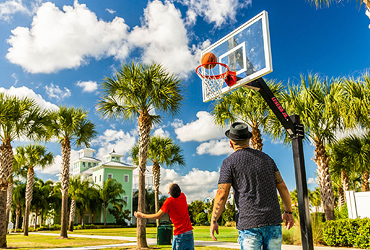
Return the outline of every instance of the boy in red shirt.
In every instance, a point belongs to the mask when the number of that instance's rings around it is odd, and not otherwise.
[[[155,214],[144,214],[140,212],[135,212],[134,215],[137,218],[158,219],[162,217],[165,213],[168,213],[173,224],[175,228],[173,233],[174,233],[172,244],[172,250],[194,250],[194,239],[193,234],[192,227],[189,216],[187,203],[185,195],[182,193],[180,187],[174,183],[170,185],[169,191],[170,197],[166,199],[166,200],[160,210]]]

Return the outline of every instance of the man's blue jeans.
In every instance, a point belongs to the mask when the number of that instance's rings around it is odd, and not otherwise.
[[[172,245],[172,249],[175,250],[194,250],[194,241],[193,232],[192,230],[187,232],[175,236],[175,235],[173,236]]]
[[[282,229],[280,224],[275,225],[261,227],[244,230],[239,230],[239,236],[238,241],[241,246],[241,250],[261,250],[261,246],[263,250],[280,250],[282,243]]]

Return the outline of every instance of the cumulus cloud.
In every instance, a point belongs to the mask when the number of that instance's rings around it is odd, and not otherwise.
[[[212,140],[209,142],[207,142],[203,143],[197,147],[196,151],[198,155],[208,154],[217,156],[225,154],[230,154],[235,151],[234,150],[230,148],[229,140],[227,139],[224,139],[220,140]]]
[[[51,103],[44,100],[42,96],[40,94],[36,94],[33,90],[24,86],[19,88],[13,87],[9,87],[11,88],[7,89],[0,87],[0,93],[4,93],[7,95],[11,95],[16,96],[22,98],[26,97],[34,99],[37,104],[41,107],[47,109],[56,111],[59,109],[57,105]]]
[[[153,134],[153,136],[168,137],[170,137],[170,133],[167,131],[163,130],[163,128],[158,128],[160,129],[156,129]]]
[[[10,0],[2,3],[0,3],[0,20],[9,21],[11,20],[13,15],[17,13],[21,13],[29,15],[31,14],[27,7],[22,3],[22,0]]]
[[[236,13],[242,9],[252,4],[252,0],[242,1],[244,0],[183,0],[177,0],[188,7],[187,15],[187,19],[189,24],[195,24],[197,16],[203,17],[206,21],[210,23],[214,23],[216,27],[220,27],[223,24],[229,21],[235,21]]]
[[[61,155],[58,155],[54,156],[54,161],[52,165],[45,167],[43,170],[41,167],[37,167],[36,166],[35,171],[38,172],[45,174],[57,174],[61,173],[62,169],[62,167],[63,159]],[[73,167],[72,162],[80,157],[78,151],[74,150],[71,150],[71,158],[70,165],[71,169]]]
[[[317,184],[318,182],[318,178],[308,178],[307,183],[308,184]]]
[[[143,49],[142,59],[144,63],[159,62],[169,69],[173,72],[178,74],[182,77],[187,77],[187,73],[194,69],[197,63],[196,56],[195,56],[200,50],[196,45],[191,48],[188,45],[189,41],[184,22],[181,17],[181,13],[172,3],[168,2],[163,3],[157,0],[149,3],[144,13],[144,24],[140,27],[134,27],[128,38],[130,43]]]
[[[98,85],[97,82],[93,81],[80,81],[76,83],[76,85],[83,88],[82,92],[88,92],[90,93],[96,91],[98,89]]]
[[[196,115],[199,119],[189,123],[181,126],[181,122],[180,124],[179,121],[173,125],[178,127],[175,130],[178,139],[183,142],[192,141],[196,141],[201,142],[210,140],[215,139],[220,139],[225,137],[224,132],[226,128],[220,128],[219,126],[215,125],[214,120],[211,114],[205,111],[199,111]]]
[[[167,169],[161,168],[161,179],[160,192],[167,195],[169,187],[171,183],[177,183],[185,194],[186,194],[188,203],[195,200],[203,200],[207,198],[214,198],[215,194],[217,190],[217,186],[219,175],[218,171],[205,171],[194,168],[185,175],[181,175],[172,169]]]
[[[115,14],[113,13],[117,12],[111,9],[106,8],[108,9],[105,10],[111,14]]]
[[[30,73],[49,73],[64,69],[74,68],[87,63],[88,58],[92,58],[99,59],[104,57],[113,56],[117,58],[125,58],[129,52],[126,43],[127,31],[128,27],[122,18],[117,17],[111,22],[105,22],[97,18],[96,14],[90,11],[85,4],[80,4],[75,0],[73,6],[64,6],[62,11],[54,4],[49,2],[43,3],[37,11],[30,28],[22,27],[18,27],[11,31],[12,34],[8,41],[11,46],[8,50],[6,57],[9,61],[20,66]]]
[[[130,153],[131,149],[136,142],[137,131],[125,132],[120,130],[106,129],[103,134],[99,136],[95,139],[90,144],[100,148],[97,151],[96,158],[101,159],[110,152],[114,149],[117,153],[125,155]]]
[[[45,86],[44,88],[50,99],[54,98],[60,100],[67,98],[71,96],[71,92],[68,88],[64,87],[64,90],[61,90],[59,86],[52,83],[48,86]]]

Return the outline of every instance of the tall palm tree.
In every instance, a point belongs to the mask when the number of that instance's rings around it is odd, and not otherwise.
[[[44,168],[49,165],[53,163],[53,155],[51,152],[47,152],[47,150],[45,146],[35,144],[31,144],[26,146],[20,146],[16,148],[16,153],[15,157],[16,161],[22,164],[25,169],[27,169],[27,181],[25,197],[26,197],[26,207],[24,213],[24,236],[28,236],[28,230],[29,214],[32,200],[33,196],[33,192],[35,176],[34,168],[38,166]]]
[[[87,191],[91,182],[87,179],[82,179],[80,175],[77,175],[70,179],[69,189],[69,193],[71,200],[70,212],[69,223],[69,231],[73,232],[73,227],[76,210],[76,206],[77,202],[83,202],[85,195],[84,195]]]
[[[38,140],[45,138],[45,126],[48,122],[49,118],[47,111],[40,108],[33,99],[25,98],[20,98],[2,93],[0,95],[0,137],[1,141],[0,150],[0,248],[6,248],[7,246],[6,240],[7,226],[6,209],[7,195],[7,191],[9,180],[12,174],[13,152],[11,144],[12,141],[22,136],[27,137],[31,139]]]
[[[166,69],[159,64],[146,65],[130,63],[122,65],[121,69],[115,73],[115,76],[105,78],[105,80],[102,84],[104,94],[98,105],[98,110],[104,117],[109,118],[128,120],[132,120],[138,117],[139,133],[139,204],[138,211],[143,212],[145,205],[145,172],[146,168],[147,154],[151,128],[155,123],[159,123],[162,118],[158,115],[152,115],[151,112],[161,112],[170,114],[173,116],[179,113],[180,105],[182,100],[180,80],[172,74],[168,73]],[[145,224],[143,219],[138,219],[137,226],[137,248],[147,248]]]
[[[174,142],[171,138],[158,136],[155,136],[150,138],[148,149],[148,158],[153,164],[153,169],[152,169],[154,180],[155,202],[155,211],[158,212],[159,208],[159,196],[160,174],[160,169],[161,165],[168,167],[173,167],[174,165],[185,166],[185,161],[180,146]],[[138,165],[139,144],[136,144],[132,149],[131,155],[134,163]],[[157,219],[157,226],[159,226],[159,219]]]
[[[289,90],[283,96],[283,102],[288,111],[299,115],[302,123],[305,128],[305,134],[311,141],[315,148],[315,156],[313,159],[316,164],[318,173],[318,178],[325,215],[327,220],[331,220],[335,219],[334,214],[334,196],[331,178],[329,168],[329,158],[324,145],[335,141],[335,132],[342,127],[341,104],[346,101],[343,98],[343,89],[341,80],[334,80],[328,81],[325,79],[321,79],[316,75],[310,75],[306,78],[301,76],[301,86],[289,86]]]
[[[89,147],[89,142],[96,134],[95,125],[87,119],[88,112],[80,108],[60,106],[58,111],[53,113],[53,120],[48,127],[50,132],[53,136],[57,137],[61,145],[62,157],[62,170],[61,187],[62,195],[61,218],[61,229],[60,238],[68,238],[67,232],[68,216],[68,199],[69,177],[71,147],[71,143],[73,145]]]
[[[100,189],[99,194],[100,197],[104,206],[104,225],[106,225],[108,206],[110,204],[116,205],[117,204],[126,204],[124,199],[120,198],[122,197],[120,196],[126,192],[122,189],[122,184],[118,182],[114,179],[108,179],[103,183],[103,187]]]
[[[253,137],[251,139],[251,147],[258,150],[262,151],[263,144],[262,141],[261,129],[267,133],[272,134],[271,129],[268,125],[270,120],[276,117],[258,91],[252,89],[242,88],[237,89],[237,90],[225,95],[219,100],[215,104],[211,113],[213,114],[216,123],[220,125],[225,125],[228,123],[232,123],[238,120],[241,120],[248,124],[251,128]],[[275,81],[268,81],[267,84],[275,96],[279,99],[280,92],[282,91],[283,87],[281,82],[276,83]],[[279,131],[281,131],[281,124],[279,124]]]

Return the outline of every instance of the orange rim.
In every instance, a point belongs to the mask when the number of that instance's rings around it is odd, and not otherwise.
[[[196,69],[196,73],[197,73],[199,77],[209,79],[225,79],[227,76],[229,71],[229,67],[225,64],[217,62],[212,62],[208,63],[199,65]],[[204,66],[210,65],[214,65],[216,66],[217,64],[227,69],[226,70],[224,73],[217,75],[212,75],[206,76],[199,72],[199,70],[201,67],[205,67],[203,68],[208,69]]]

